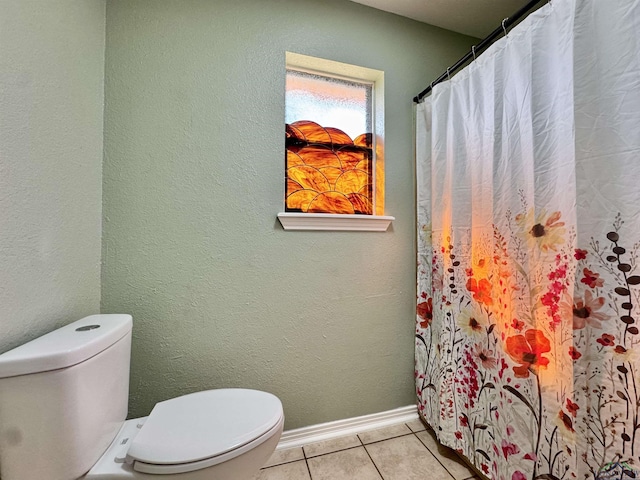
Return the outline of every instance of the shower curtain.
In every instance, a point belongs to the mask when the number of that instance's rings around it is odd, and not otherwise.
[[[636,0],[553,0],[518,25],[463,71],[433,89],[432,95],[417,107],[418,284],[415,374],[419,413],[433,428],[441,443],[455,449],[487,477],[501,480],[599,478],[606,472],[614,478],[630,478],[640,463],[640,1]]]

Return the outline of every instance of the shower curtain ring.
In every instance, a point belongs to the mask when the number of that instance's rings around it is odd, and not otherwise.
[[[450,80],[450,67],[448,67],[446,71],[447,75],[447,79]]]
[[[504,34],[505,38],[507,35],[507,30],[505,26],[506,21],[507,23],[508,17],[504,19],[503,19],[502,23],[502,27]]]
[[[474,44],[472,47],[472,52],[474,60],[475,62],[476,58],[476,55],[475,50],[476,46]]]

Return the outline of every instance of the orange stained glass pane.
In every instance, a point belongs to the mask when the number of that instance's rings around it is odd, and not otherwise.
[[[368,198],[371,198],[371,192],[373,191],[373,187],[372,184],[368,183],[369,184],[364,185],[357,193],[364,195]]]
[[[323,128],[311,122],[296,122],[297,128],[287,126],[286,133],[286,198],[286,210],[313,213],[345,213],[374,214],[373,187],[374,182],[372,165],[373,161],[373,153],[371,148],[347,143],[351,139],[338,129]],[[339,145],[333,143],[311,142],[306,137],[321,138],[324,131],[333,140],[341,141]],[[360,143],[365,143],[371,140],[369,135],[359,135]]]
[[[309,205],[314,198],[318,196],[318,192],[311,190],[299,190],[287,196],[286,202],[286,206],[288,210],[307,212]]]
[[[302,190],[303,188],[301,185],[294,181],[290,179],[287,179],[287,184],[286,195],[288,196],[292,193],[299,190]]]
[[[373,136],[369,133],[365,133],[358,136],[354,139],[354,144],[358,146],[364,147],[371,148],[373,144],[372,137]]]
[[[304,135],[305,139],[310,143],[316,143],[331,144],[332,142],[331,136],[323,127],[312,121],[303,120],[295,122],[291,125]]]
[[[323,167],[319,169],[327,179],[329,181],[331,190],[335,190],[335,184],[337,179],[343,174],[343,170],[341,168],[333,167]]]
[[[371,170],[371,160],[369,159],[366,159],[359,161],[355,166],[351,167],[356,170],[366,171],[368,175]]]
[[[361,170],[347,170],[336,180],[335,190],[346,194],[351,193],[357,193],[361,191],[365,185],[369,184],[369,175],[365,172]]]
[[[303,160],[306,165],[312,166],[318,168],[328,166],[333,166],[339,168],[343,168],[339,156],[328,146],[313,146],[309,146],[302,148],[297,151],[297,155]]]
[[[316,168],[308,166],[295,166],[287,169],[288,178],[299,184],[306,189],[313,190],[319,193],[331,190],[329,182],[325,176]]]
[[[345,133],[343,131],[336,128],[326,127],[325,130],[330,135],[332,143],[336,146],[341,145],[353,145],[353,140]]]
[[[290,150],[287,150],[287,167],[290,167],[300,165],[304,165],[305,163],[303,159],[297,154]]]
[[[363,170],[369,170],[369,168],[363,168],[358,165],[364,164],[368,165],[372,162],[369,153],[369,152],[360,150],[350,149],[344,149],[336,150],[336,154],[340,160],[343,168],[347,169],[359,168]]]
[[[352,193],[347,195],[347,197],[353,206],[355,213],[364,213],[371,212],[373,208],[368,196],[362,194],[356,193]]]
[[[287,124],[286,123],[285,136],[287,143],[289,143],[296,140],[306,141],[306,138],[302,132],[298,129],[291,125]]]
[[[320,213],[327,212],[343,214],[352,214],[356,212],[353,205],[346,195],[333,191],[328,191],[316,196],[309,205],[307,211],[310,213]]]

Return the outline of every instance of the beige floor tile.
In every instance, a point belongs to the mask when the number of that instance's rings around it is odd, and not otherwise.
[[[366,448],[378,469],[385,480],[423,480],[427,478],[431,480],[453,480],[453,478],[424,445],[412,434],[367,445]]]
[[[311,480],[307,467],[306,462],[303,460],[290,463],[284,464],[263,469],[259,473],[253,480]]]
[[[350,448],[361,446],[361,442],[356,435],[351,435],[329,440],[310,444],[303,447],[306,457],[309,458]]]
[[[363,447],[359,447],[308,459],[307,461],[313,480],[380,480],[381,478],[378,472]]]
[[[425,424],[420,419],[416,419],[414,420],[405,424],[408,426],[415,434],[415,432],[424,431],[426,428]]]
[[[302,447],[299,447],[282,450],[276,450],[272,455],[268,461],[263,468],[274,466],[299,460],[304,460],[304,455]]]
[[[438,443],[435,434],[432,430],[427,430],[425,431],[416,433],[417,436],[438,459],[456,480],[465,480],[476,475],[459,456],[453,450]]]
[[[411,430],[404,424],[398,424],[374,430],[363,432],[358,434],[362,443],[366,444],[404,435],[411,433]]]

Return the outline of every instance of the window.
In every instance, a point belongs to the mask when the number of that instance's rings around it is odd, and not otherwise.
[[[279,220],[297,218],[308,224],[314,218],[321,218],[324,223],[331,217],[344,226],[347,218],[352,226],[355,220],[359,227],[334,229],[371,230],[363,225],[379,218],[386,219],[385,231],[392,217],[384,217],[384,166],[383,143],[384,126],[383,97],[383,72],[366,68],[295,54],[287,53],[285,108],[285,214],[279,214]],[[358,217],[368,217],[368,222],[357,222]]]
[[[286,71],[286,125],[285,129],[286,153],[286,211],[295,211],[308,213],[373,214],[374,153],[373,148],[371,95],[374,85],[290,69]]]

